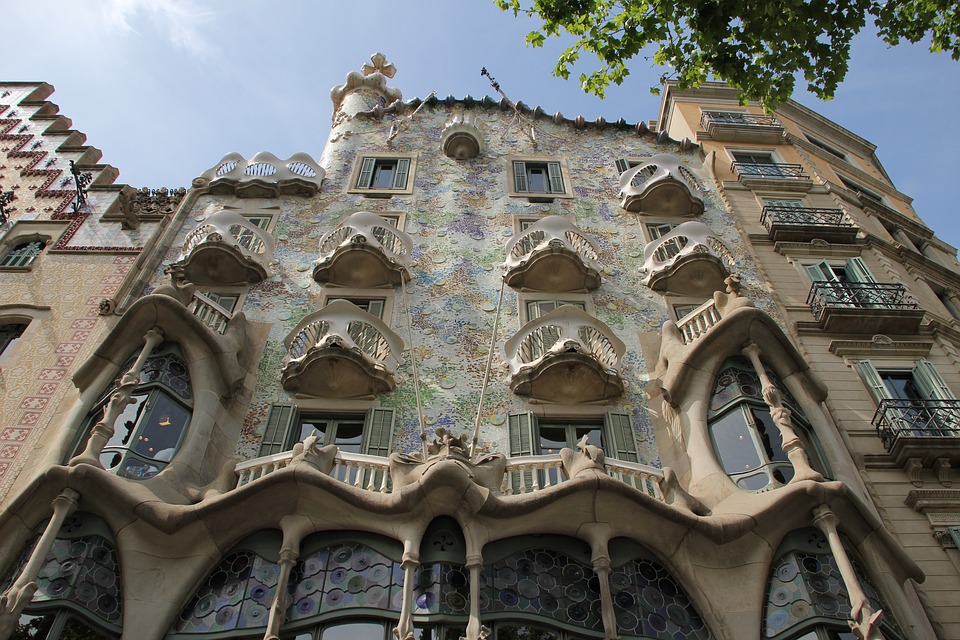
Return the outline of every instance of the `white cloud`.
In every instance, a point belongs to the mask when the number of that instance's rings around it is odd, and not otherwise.
[[[138,33],[135,25],[141,20],[146,20],[152,28],[163,34],[174,47],[200,57],[206,57],[214,51],[215,47],[205,34],[207,26],[215,15],[213,11],[202,8],[192,0],[110,0],[101,5],[101,11],[106,22],[116,28]]]

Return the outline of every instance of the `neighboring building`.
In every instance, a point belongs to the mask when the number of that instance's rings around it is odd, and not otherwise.
[[[85,205],[66,211],[78,193],[63,182],[63,204],[44,212],[18,192],[6,231],[1,283],[3,512],[0,516],[0,638],[205,638],[518,639],[628,638],[741,640],[938,639],[960,638],[960,493],[950,488],[959,461],[960,276],[954,249],[935,238],[889,181],[868,143],[791,101],[772,116],[737,104],[735,92],[719,84],[688,92],[667,86],[657,126],[551,116],[504,98],[403,100],[390,83],[395,69],[379,54],[332,91],[333,125],[322,158],[229,155],[196,179],[187,194],[133,190],[95,177]],[[83,151],[51,142],[69,123],[51,126],[35,115],[55,112],[46,85],[18,84],[3,99],[7,141],[31,132],[59,164]],[[38,177],[19,168],[23,194]]]

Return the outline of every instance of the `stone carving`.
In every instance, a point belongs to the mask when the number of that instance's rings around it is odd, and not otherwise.
[[[602,448],[588,443],[588,436],[584,435],[577,445],[579,453],[569,448],[564,448],[559,452],[563,469],[568,478],[572,479],[582,474],[588,474],[592,471],[594,476],[597,472],[607,476],[605,466],[605,455]]]
[[[168,266],[164,269],[164,274],[169,275],[171,284],[158,287],[154,290],[153,294],[165,295],[174,298],[186,306],[192,299],[196,290],[196,285],[187,280],[184,268],[179,262]]]
[[[452,462],[461,468],[473,482],[494,492],[499,492],[506,466],[506,457],[499,453],[482,453],[471,461],[469,439],[466,433],[456,437],[444,427],[438,427],[435,431],[437,437],[427,447],[426,460],[419,453],[395,453],[390,456],[390,470],[394,491],[418,481],[433,467],[443,462]]]
[[[186,188],[168,189],[164,187],[153,189],[145,187],[131,194],[125,194],[121,191],[121,199],[126,201],[126,205],[136,216],[153,215],[166,215],[174,212],[186,193]]]
[[[291,466],[301,463],[305,463],[324,474],[329,474],[333,469],[339,448],[335,445],[329,445],[321,447],[316,446],[320,437],[314,431],[302,441],[293,446]]]

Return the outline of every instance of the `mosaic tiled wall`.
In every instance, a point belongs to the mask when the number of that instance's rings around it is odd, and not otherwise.
[[[639,136],[631,130],[579,130],[570,125],[538,120],[536,150],[508,111],[480,109],[487,149],[478,159],[457,162],[439,151],[441,128],[451,109],[424,107],[388,148],[387,141],[394,115],[378,120],[363,116],[341,121],[334,129],[321,162],[328,174],[316,197],[273,200],[205,196],[198,198],[165,262],[175,261],[187,233],[224,205],[249,210],[279,206],[275,274],[265,282],[251,287],[242,307],[249,321],[271,324],[270,336],[259,365],[257,386],[237,454],[242,459],[254,457],[270,404],[290,400],[279,384],[284,338],[298,322],[319,307],[324,291],[310,276],[320,237],[356,210],[405,213],[405,231],[414,238],[413,279],[407,290],[427,430],[444,425],[457,433],[473,431],[500,288],[505,244],[513,234],[516,216],[566,215],[600,246],[604,283],[592,296],[596,313],[628,346],[623,362],[627,391],[615,409],[632,413],[643,462],[660,463],[643,394],[649,371],[639,346],[640,334],[658,331],[668,315],[661,296],[642,285],[640,271],[645,243],[639,217],[619,207],[617,157],[641,158],[660,153],[675,153],[702,179],[707,210],[702,218],[732,250],[745,292],[766,308],[758,274],[747,262],[740,238],[703,170],[697,151],[680,153],[675,142],[657,145],[652,135]],[[508,451],[506,420],[509,413],[524,410],[524,402],[507,388],[502,344],[520,328],[516,291],[505,289],[492,373],[481,414],[481,442],[494,450]],[[507,195],[507,154],[566,158],[576,197],[542,204]],[[413,195],[379,199],[346,193],[356,159],[364,153],[418,153]],[[379,396],[381,405],[397,408],[398,424],[394,442],[398,450],[418,450],[419,434],[410,352],[406,351],[396,391]],[[402,296],[398,290],[390,325],[410,344]],[[153,287],[164,281],[158,269]]]

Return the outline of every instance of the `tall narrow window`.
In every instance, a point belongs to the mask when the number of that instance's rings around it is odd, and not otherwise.
[[[0,267],[29,267],[41,253],[45,245],[43,241],[37,240],[17,245],[3,256],[0,260]]]
[[[14,322],[16,323],[6,323],[0,324],[0,363],[12,352],[13,348],[23,335],[28,325],[27,323]]]

